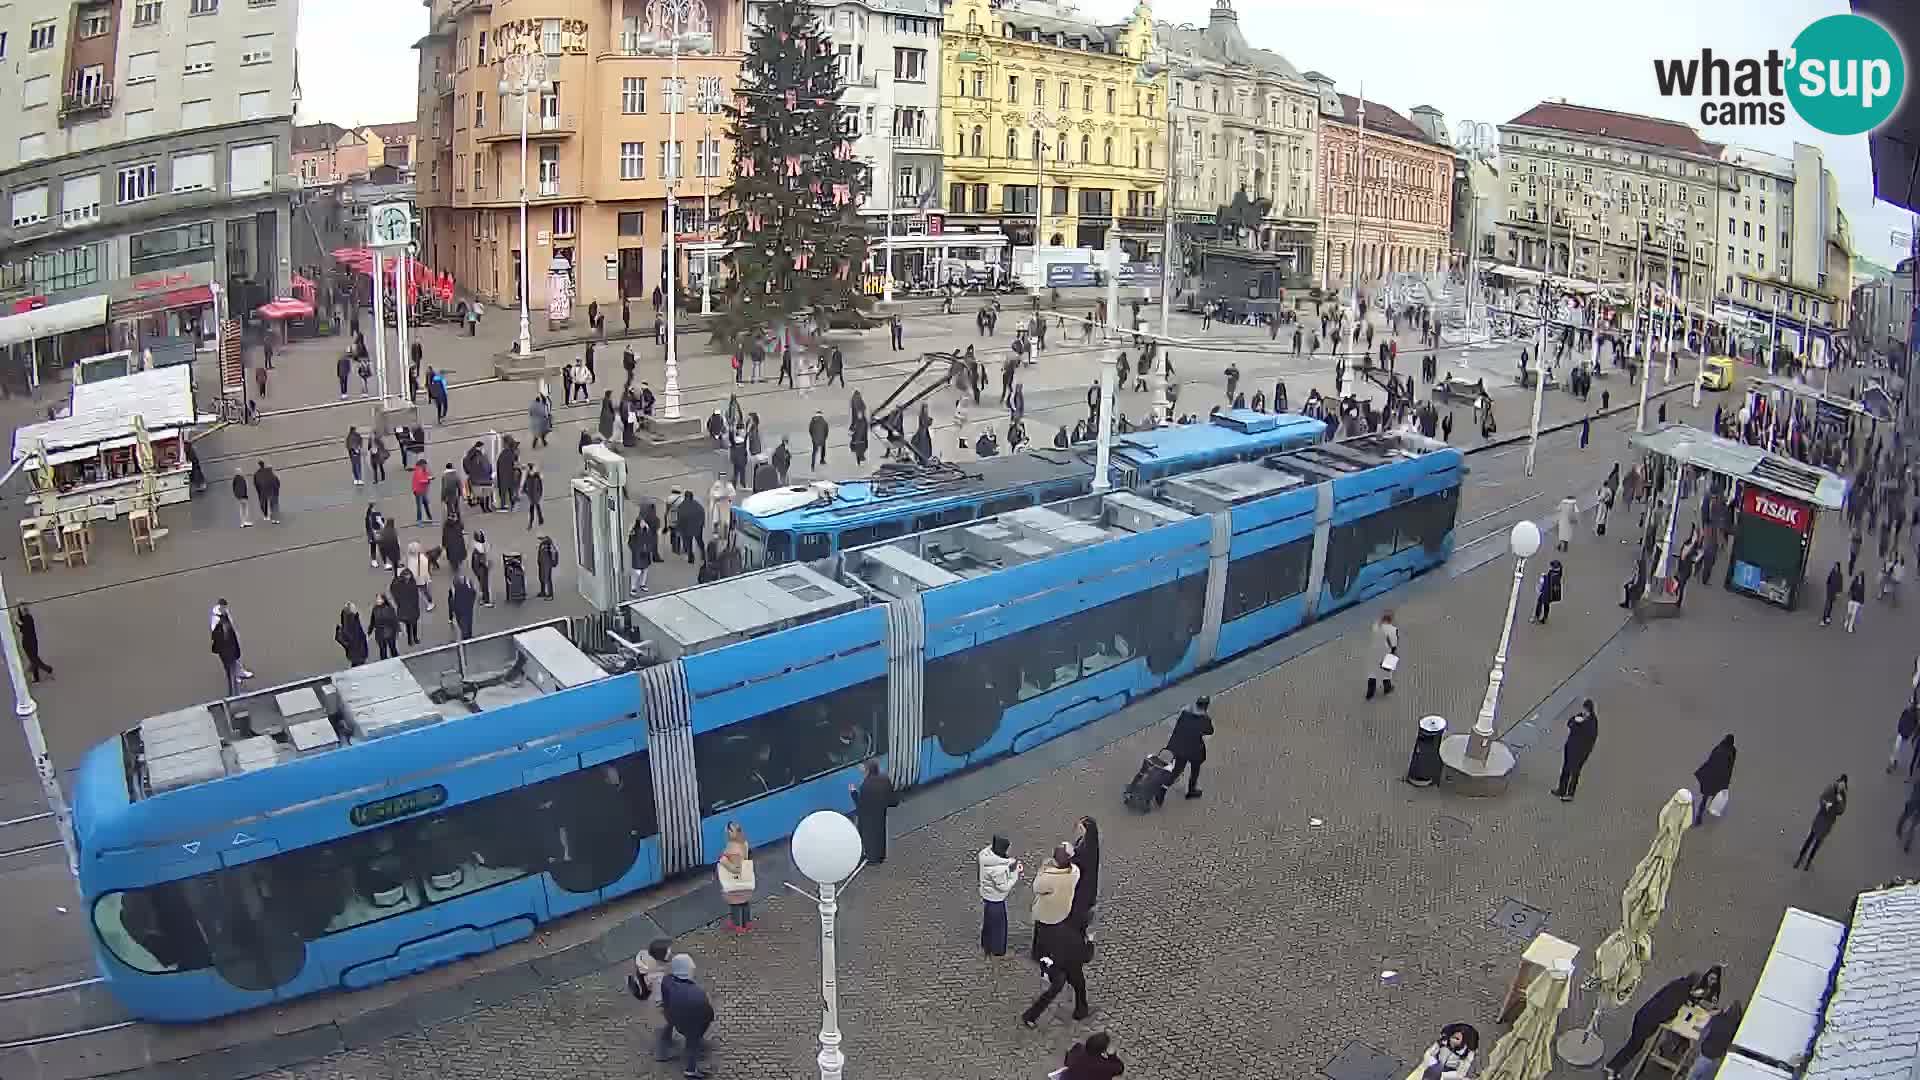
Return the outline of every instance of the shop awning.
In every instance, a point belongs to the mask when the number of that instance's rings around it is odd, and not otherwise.
[[[314,306],[305,300],[294,298],[279,298],[257,307],[255,312],[264,319],[273,320],[298,319],[311,318],[314,314]]]
[[[142,315],[184,308],[200,307],[212,303],[213,297],[212,287],[208,285],[197,285],[148,296],[136,297],[113,305],[111,316],[116,319],[136,317]]]
[[[0,348],[43,338],[104,325],[107,320],[107,297],[97,296],[52,305],[0,318]]]

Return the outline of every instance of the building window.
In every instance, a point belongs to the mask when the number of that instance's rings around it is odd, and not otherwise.
[[[210,190],[214,184],[214,157],[212,151],[195,151],[173,155],[170,166],[171,190],[177,192],[200,190]]]
[[[669,143],[663,141],[660,145],[660,172],[663,179],[678,179],[681,174],[682,152],[682,144],[677,142]]]
[[[1082,110],[1090,113],[1093,109],[1092,99],[1093,89],[1091,84],[1083,84],[1082,91]]]
[[[484,90],[475,89],[473,97],[474,109],[473,128],[478,129],[484,127]]]
[[[622,79],[622,113],[630,115],[645,113],[645,86],[647,81],[643,78],[627,77]]]
[[[1104,139],[1103,154],[1103,163],[1107,165],[1113,165],[1113,140],[1110,136]]]
[[[1090,136],[1086,135],[1081,136],[1079,151],[1079,159],[1081,163],[1091,163],[1091,147]]]
[[[211,222],[201,222],[135,234],[129,237],[129,269],[134,275],[173,267],[211,261],[213,249],[213,227]]]
[[[264,191],[271,189],[273,171],[274,149],[273,143],[260,143],[232,148],[229,153],[229,168],[228,177],[230,194],[240,194]]]
[[[141,110],[131,110],[126,115],[126,136],[130,139],[145,137],[154,133],[154,110],[150,108]]]
[[[643,235],[644,217],[641,212],[620,212],[617,216],[617,235],[624,237],[639,237]]]
[[[1006,134],[1006,143],[1005,156],[1009,159],[1017,159],[1017,132],[1010,129]]]
[[[978,158],[984,156],[983,135],[983,128],[977,125],[972,128],[970,144],[970,156]]]
[[[697,146],[696,176],[705,177],[716,177],[720,176],[719,165],[720,150],[718,138],[709,137],[702,140]]]
[[[30,51],[39,51],[51,48],[55,42],[57,26],[55,20],[46,20],[32,24],[30,28],[29,35],[29,45]]]
[[[45,221],[48,216],[48,188],[43,184],[29,188],[14,190],[11,202],[11,225],[16,228]]]
[[[1066,162],[1068,157],[1070,138],[1066,133],[1062,132],[1056,137],[1055,148],[1056,161]]]
[[[1020,99],[1019,94],[1019,76],[1009,76],[1007,84],[1007,101],[1011,104],[1018,104]]]
[[[145,163],[120,169],[118,173],[118,203],[125,204],[146,200],[158,194],[158,172],[156,163]]]
[[[133,25],[137,27],[155,25],[160,22],[162,11],[162,3],[158,0],[139,0],[134,4]]]
[[[561,52],[561,20],[556,18],[549,18],[541,20],[541,51],[547,56],[558,56]]]
[[[927,65],[926,61],[927,53],[924,49],[895,48],[895,81],[913,82],[918,83],[926,81]]]
[[[1070,108],[1070,88],[1069,83],[1063,80],[1058,83],[1058,96],[1059,108],[1064,111]]]
[[[242,44],[243,48],[240,63],[244,66],[270,63],[273,58],[273,34],[253,34],[244,36]]]
[[[1116,111],[1116,105],[1117,95],[1114,89],[1110,88],[1106,90],[1106,112],[1113,115]]]
[[[963,183],[953,182],[949,186],[948,209],[954,212],[966,212],[968,208],[967,203],[967,194],[968,186]]]
[[[484,67],[487,63],[487,48],[489,32],[483,30],[478,35],[477,40],[476,63]]]
[[[211,42],[188,43],[185,52],[184,74],[190,75],[212,72],[214,65],[215,43]]]
[[[211,99],[197,99],[182,102],[181,111],[181,125],[184,130],[210,126],[212,123]]]
[[[552,217],[551,230],[553,237],[570,237],[576,235],[577,208],[572,206],[560,206],[552,208]]]
[[[622,142],[620,146],[619,175],[621,180],[636,180],[644,178],[645,151],[643,142]]]
[[[189,16],[217,14],[220,0],[189,0]]]
[[[127,78],[127,84],[132,85],[156,81],[157,76],[157,66],[158,55],[157,50],[130,54]]]
[[[272,91],[262,90],[239,94],[239,118],[244,121],[262,119],[266,118],[271,113]]]
[[[25,80],[22,84],[20,106],[27,109],[41,107],[50,103],[52,87],[52,75],[40,75]]]
[[[85,12],[81,17],[79,27],[79,36],[84,39],[89,39],[104,36],[110,28],[110,16],[107,11],[95,9]]]

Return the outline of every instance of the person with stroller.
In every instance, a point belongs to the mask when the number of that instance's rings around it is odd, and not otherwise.
[[[1174,779],[1174,756],[1171,750],[1161,749],[1145,758],[1127,787],[1123,800],[1127,807],[1137,812],[1145,813],[1164,803],[1165,796]]]

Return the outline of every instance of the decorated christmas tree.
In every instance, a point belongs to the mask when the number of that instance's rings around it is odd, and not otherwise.
[[[735,152],[734,176],[725,193],[728,206],[725,224],[733,283],[715,327],[718,340],[745,345],[799,315],[857,304],[867,243],[858,209],[872,187],[868,167],[854,157],[840,114],[841,76],[830,41],[806,3],[788,0],[763,6],[764,20],[753,30],[735,103],[727,108]]]

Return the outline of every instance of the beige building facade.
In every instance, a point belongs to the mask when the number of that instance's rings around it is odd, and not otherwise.
[[[420,99],[415,180],[425,225],[421,256],[437,269],[452,273],[460,290],[502,305],[517,305],[519,274],[529,268],[532,309],[548,309],[556,270],[566,279],[574,306],[632,298],[643,304],[665,282],[668,182],[677,178],[680,288],[695,295],[708,248],[707,204],[717,220],[733,157],[719,105],[733,100],[745,40],[740,7],[722,0],[529,0],[497,5],[480,0],[432,0],[430,32],[420,40]],[[658,47],[675,34],[711,34],[710,53],[681,52],[676,83],[672,58]],[[501,97],[503,79],[516,86],[523,57],[534,57],[545,79],[530,94]],[[525,171],[528,210],[524,236],[520,224],[522,107],[526,116]]]

